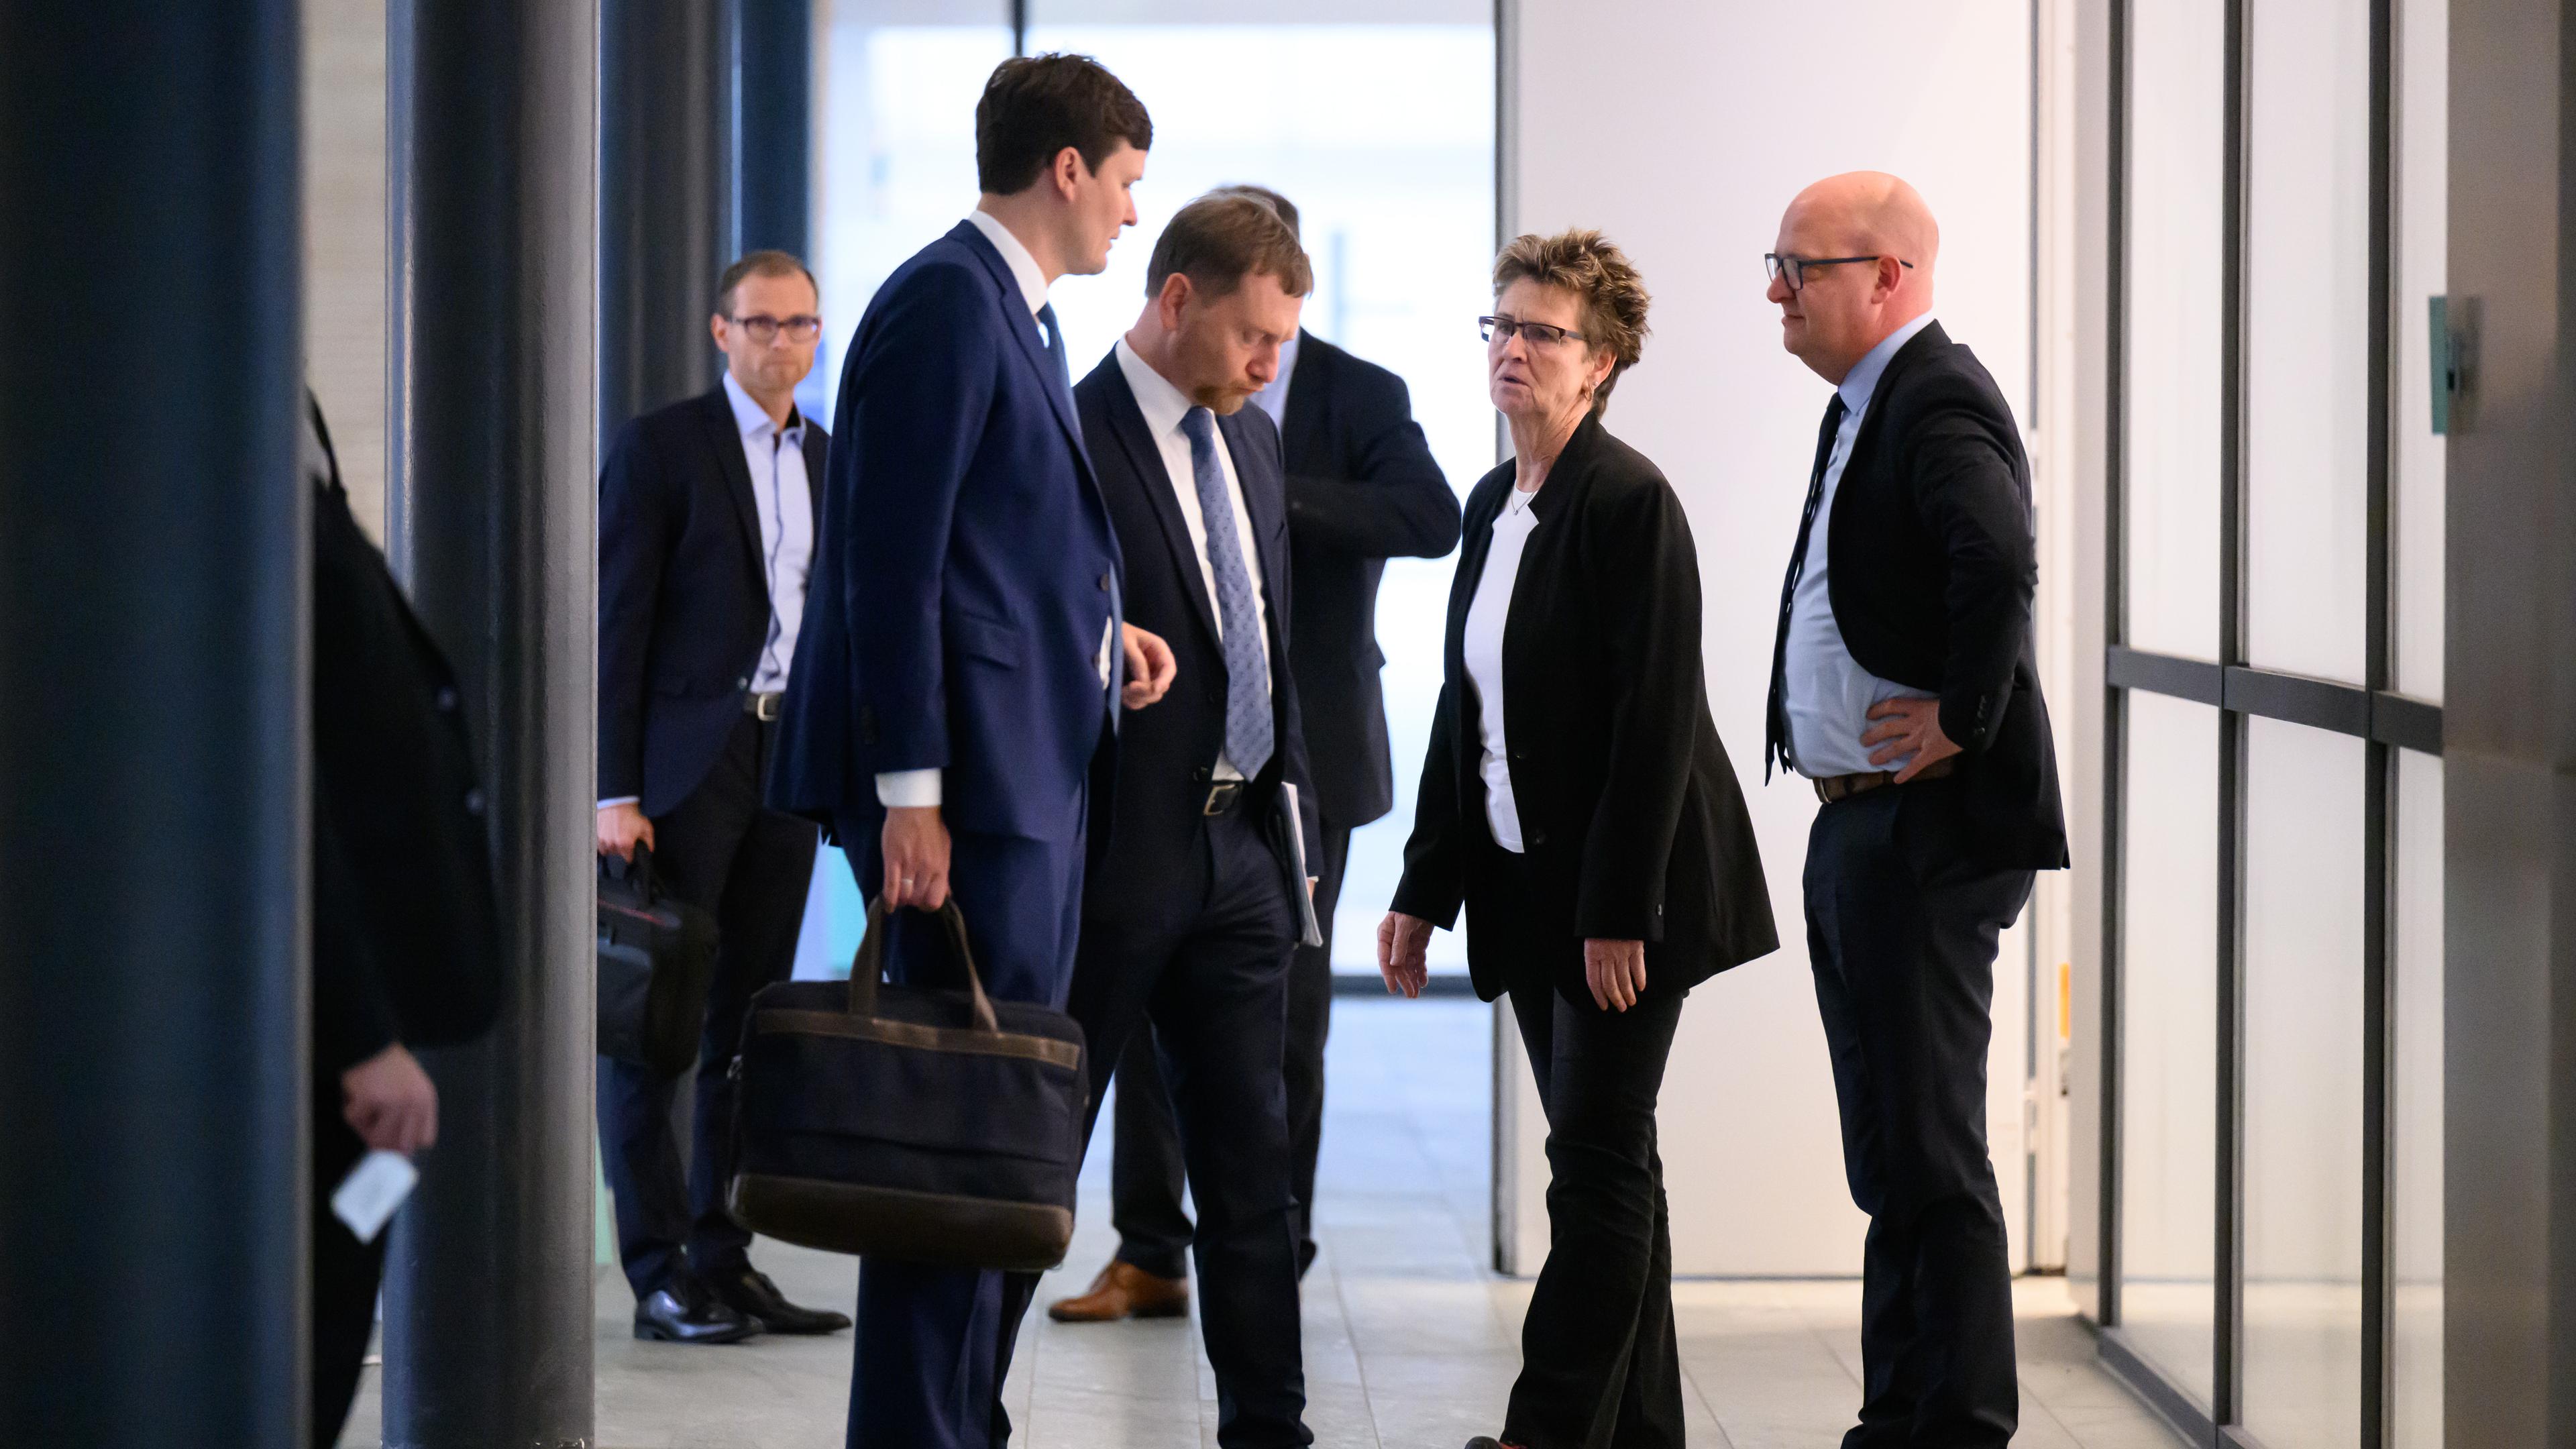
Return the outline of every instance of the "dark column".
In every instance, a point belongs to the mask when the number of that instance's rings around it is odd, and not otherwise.
[[[809,260],[812,71],[812,0],[734,0],[737,46],[737,250],[779,249]]]
[[[2468,385],[2454,404],[2448,449],[2447,611],[2444,719],[2446,936],[2445,1073],[2446,1442],[2458,1446],[2576,1444],[2576,521],[2568,472],[2576,451],[2576,234],[2576,151],[2566,0],[2451,0],[2449,146],[2449,314],[2470,329]]]
[[[0,5],[0,436],[0,1306],[0,1444],[300,1446],[306,1412],[305,640],[308,503],[297,465],[301,371],[297,14],[285,0],[209,5],[166,0],[110,21],[79,6]]]
[[[394,1231],[387,1269],[384,1442],[399,1449],[588,1446],[592,1432],[592,879],[593,485],[596,0],[394,0],[389,15],[389,550],[425,621],[456,664],[482,750],[509,970],[500,1022],[483,1042],[423,1056],[441,1091],[441,1139]]]
[[[600,0],[599,358],[597,424],[602,445],[630,418],[715,386],[720,360],[708,331],[716,280],[734,254],[733,38],[728,5],[664,0]]]

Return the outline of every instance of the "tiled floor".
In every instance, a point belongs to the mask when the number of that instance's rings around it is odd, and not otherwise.
[[[1391,1449],[1455,1449],[1473,1434],[1493,1431],[1517,1365],[1516,1333],[1529,1288],[1486,1272],[1488,1010],[1471,1002],[1381,1003],[1337,1001],[1325,1165],[1318,1192],[1323,1253],[1307,1282],[1304,1311],[1310,1423],[1320,1445]],[[1857,1283],[1681,1282],[1675,1289],[1693,1447],[1831,1449],[1858,1400]],[[850,1340],[766,1339],[722,1350],[635,1343],[626,1333],[632,1298],[613,1275],[600,1284],[597,1441],[606,1449],[821,1449],[842,1444]],[[1197,1449],[1215,1444],[1214,1387],[1189,1322],[1065,1327],[1033,1314],[1009,1386],[1009,1409],[1031,1449]],[[2039,1449],[2165,1449],[2180,1442],[2102,1371],[2056,1280],[2020,1284],[2023,1426],[2016,1443]],[[852,1262],[764,1243],[757,1257],[800,1301],[845,1305],[855,1291]],[[1105,1153],[1094,1153],[1075,1250],[1040,1299],[1079,1290],[1114,1246],[1105,1211]],[[343,1445],[378,1444],[373,1371]]]

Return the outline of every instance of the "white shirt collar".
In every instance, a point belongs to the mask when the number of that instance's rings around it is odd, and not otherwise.
[[[1851,370],[1838,388],[1848,415],[1856,417],[1866,410],[1877,384],[1896,352],[1934,321],[1933,313],[1928,310],[1902,326],[1871,349]]]
[[[1048,285],[1034,257],[1015,235],[995,217],[978,209],[969,213],[967,218],[999,252],[1017,283],[1029,311],[1034,315],[1047,304]]]
[[[728,368],[722,376],[722,386],[725,391],[740,433],[747,439],[765,439],[773,428],[772,420],[760,404],[746,392]],[[790,422],[784,429],[777,430],[781,437],[800,444],[804,420],[791,403]]]
[[[1142,414],[1150,436],[1157,440],[1179,431],[1186,414],[1196,405],[1176,386],[1154,369],[1122,335],[1115,346],[1114,353]]]

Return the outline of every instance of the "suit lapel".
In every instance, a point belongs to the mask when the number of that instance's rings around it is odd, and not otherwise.
[[[812,532],[816,539],[820,538],[828,442],[824,435],[811,418],[805,418],[802,443],[811,506]]]
[[[709,442],[716,455],[724,486],[741,525],[745,560],[766,593],[766,574],[762,558],[760,525],[753,488],[741,434],[727,395],[720,382],[715,390],[705,395],[702,411]]]
[[[1320,437],[1325,425],[1331,381],[1332,355],[1330,346],[1306,333],[1299,345],[1297,364],[1289,379],[1288,401],[1280,430],[1284,454],[1289,458],[1309,459],[1321,456]]]
[[[1012,333],[1039,380],[1062,427],[1074,444],[1076,456],[1087,476],[1091,469],[1071,394],[1061,378],[1057,364],[1040,336],[1038,322],[1028,307],[1008,264],[973,222],[960,222],[950,235],[978,257],[1000,290],[1006,329]]]
[[[1875,450],[1887,409],[1882,405],[1910,367],[1937,348],[1948,344],[1948,340],[1938,322],[1927,325],[1891,357],[1871,392],[1866,412],[1841,476],[1845,482],[1865,472],[1863,460]]]
[[[1182,591],[1213,647],[1219,647],[1219,633],[1196,551],[1174,490],[1181,482],[1170,478],[1158,445],[1149,433],[1140,408],[1114,353],[1102,364],[1109,390],[1109,412],[1112,430],[1129,461],[1131,473],[1160,524],[1179,577]]]

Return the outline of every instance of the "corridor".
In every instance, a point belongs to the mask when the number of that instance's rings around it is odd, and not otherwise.
[[[1489,1009],[1471,1001],[1382,1002],[1348,997],[1336,1003],[1321,1204],[1324,1250],[1307,1281],[1304,1308],[1310,1427],[1329,1449],[1451,1449],[1494,1427],[1517,1365],[1516,1332],[1530,1287],[1487,1271]],[[1675,1286],[1693,1449],[1832,1449],[1858,1400],[1857,1282],[1684,1281]],[[604,1271],[598,1285],[598,1420],[600,1449],[828,1449],[841,1443],[850,1361],[850,1339],[764,1338],[736,1348],[694,1349],[635,1342],[627,1333],[632,1301],[621,1278]],[[1027,1449],[1214,1449],[1217,1403],[1195,1326],[1181,1321],[1065,1327],[1033,1314],[1016,1359],[1009,1404]],[[2028,1279],[2018,1284],[2025,1449],[2163,1449],[2181,1443],[2095,1362],[2091,1334],[2075,1320],[2061,1279]],[[1069,1262],[1045,1285],[1040,1302],[1079,1290],[1111,1250],[1105,1153],[1086,1164],[1082,1221]],[[763,1243],[756,1254],[794,1300],[843,1305],[854,1295],[854,1261]],[[370,1369],[343,1447],[378,1445],[377,1371]]]

